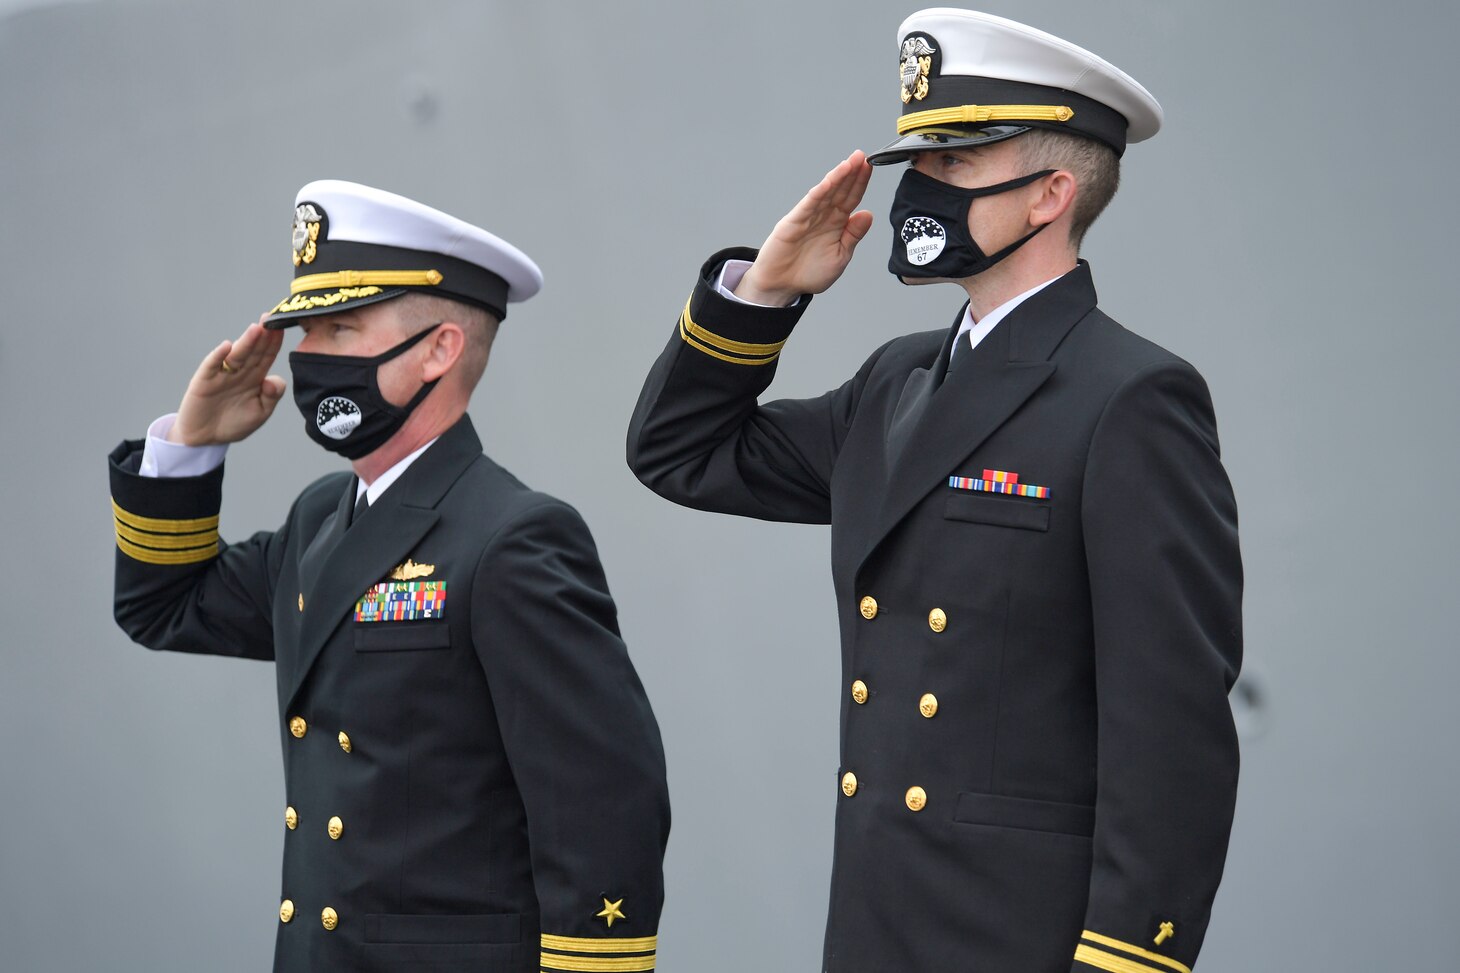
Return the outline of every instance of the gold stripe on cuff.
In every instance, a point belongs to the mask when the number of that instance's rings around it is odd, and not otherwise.
[[[541,953],[540,964],[544,969],[590,973],[640,973],[655,970],[656,960],[654,955],[627,957],[601,957],[561,954]]]
[[[1175,960],[1114,938],[1086,930],[1082,934],[1082,939],[1126,952],[1141,957],[1149,962],[1159,964],[1179,973],[1191,973],[1190,968]]]
[[[179,550],[196,548],[217,542],[219,535],[216,529],[190,534],[155,534],[134,530],[119,519],[115,523],[117,536],[142,546],[164,550]]]
[[[182,534],[197,533],[218,527],[220,518],[217,514],[210,517],[187,519],[168,519],[144,517],[125,511],[113,498],[112,503],[115,517],[129,526],[138,529],[154,533]]]
[[[698,351],[722,361],[734,364],[752,366],[762,366],[772,363],[778,358],[778,354],[765,358],[744,358],[734,357],[715,350],[692,337],[685,329],[683,320],[681,320],[680,333],[683,340]]]
[[[719,336],[695,323],[690,314],[690,305],[688,301],[681,315],[681,327],[695,337],[708,344],[721,350],[748,356],[777,355],[784,346],[786,341],[762,344],[741,342]]]
[[[205,547],[176,551],[157,550],[137,545],[118,535],[116,544],[122,552],[133,559],[145,563],[161,565],[183,565],[203,562],[218,555],[218,543],[216,539]]]
[[[563,952],[606,953],[620,953],[654,951],[657,947],[657,936],[634,938],[589,938],[571,937],[541,934],[541,949]]]

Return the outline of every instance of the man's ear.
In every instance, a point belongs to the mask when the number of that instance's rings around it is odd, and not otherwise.
[[[426,382],[433,381],[448,372],[460,358],[466,347],[466,337],[461,325],[448,320],[441,323],[426,340],[428,353],[422,367],[422,379]]]
[[[1032,226],[1042,226],[1055,222],[1071,208],[1074,202],[1078,188],[1074,176],[1066,170],[1058,170],[1042,182],[1042,190],[1030,212],[1029,219]]]

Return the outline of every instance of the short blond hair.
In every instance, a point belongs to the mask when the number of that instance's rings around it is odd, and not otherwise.
[[[1077,188],[1073,209],[1070,237],[1071,244],[1078,250],[1087,231],[1107,206],[1118,190],[1120,177],[1119,157],[1112,148],[1091,138],[1043,129],[1034,129],[1014,139],[1021,152],[1021,160],[1030,172],[1050,169],[1067,171],[1074,175]]]
[[[458,365],[463,386],[468,391],[476,386],[485,370],[500,321],[494,314],[482,308],[446,298],[418,292],[410,292],[397,299],[399,318],[407,333],[412,335],[439,322],[450,321],[460,325],[466,337],[465,348]]]

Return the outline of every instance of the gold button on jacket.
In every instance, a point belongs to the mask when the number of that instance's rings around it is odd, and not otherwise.
[[[322,910],[321,917],[321,921],[324,928],[331,931],[337,927],[339,921],[337,912],[332,907],[326,907]]]
[[[279,918],[282,923],[289,923],[295,915],[295,906],[291,899],[284,899],[279,908]]]
[[[919,710],[922,716],[930,719],[935,716],[938,710],[938,701],[935,695],[931,693],[927,693],[920,698],[919,705]]]
[[[339,746],[346,753],[352,753],[352,744],[349,736],[342,730],[338,735]]]
[[[286,826],[289,830],[293,830],[297,827],[298,821],[298,816],[295,808],[288,806],[285,812],[285,820]]]
[[[921,787],[915,785],[907,790],[905,797],[905,801],[908,808],[915,812],[921,811],[926,806],[927,798],[925,790]]]
[[[870,620],[876,617],[878,610],[878,604],[875,598],[869,595],[862,598],[860,604],[860,611],[864,618]]]
[[[868,687],[861,679],[854,681],[851,690],[853,700],[859,705],[866,703],[869,696]]]
[[[945,612],[939,608],[935,608],[930,611],[928,618],[928,624],[932,631],[936,633],[940,633],[944,631],[947,625],[947,617]]]
[[[343,823],[341,818],[337,816],[332,816],[327,823],[327,831],[331,840],[337,840],[343,835]]]
[[[841,783],[841,787],[844,794],[848,797],[854,796],[858,787],[858,782],[854,773],[849,771],[844,774]]]
[[[292,735],[296,738],[303,738],[307,732],[308,726],[305,720],[301,717],[296,715],[289,720],[289,728]]]

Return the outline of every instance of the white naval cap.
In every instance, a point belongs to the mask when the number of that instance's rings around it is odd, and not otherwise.
[[[289,295],[268,314],[266,327],[286,328],[299,318],[380,302],[411,292],[427,293],[480,306],[505,319],[506,305],[531,299],[542,287],[542,273],[534,261],[516,247],[488,231],[406,197],[349,181],[319,180],[307,184],[297,193],[292,230],[294,277]]]
[[[902,109],[897,140],[868,157],[875,165],[899,161],[918,151],[948,146],[967,146],[1007,139],[1036,127],[1068,132],[1100,140],[1122,155],[1127,144],[1154,137],[1164,120],[1161,106],[1145,88],[1122,70],[1083,48],[1041,30],[986,13],[955,8],[931,8],[915,12],[902,23],[898,33]]]

